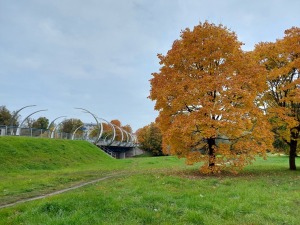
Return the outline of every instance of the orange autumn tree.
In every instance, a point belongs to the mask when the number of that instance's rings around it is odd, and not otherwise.
[[[129,133],[132,133],[133,131],[130,125],[127,124],[127,125],[122,126],[121,128],[125,131]]]
[[[142,150],[152,153],[154,156],[158,156],[163,155],[162,148],[162,137],[161,132],[157,124],[153,122],[139,129],[138,129],[136,133],[139,146]]]
[[[265,67],[265,73],[268,85],[268,89],[265,93],[264,98],[266,110],[270,118],[274,133],[289,146],[289,162],[290,170],[296,170],[296,163],[295,158],[296,156],[297,144],[300,139],[300,59],[300,28],[294,27],[285,31],[285,37],[274,42],[262,43],[256,45],[254,52],[257,57],[258,62]]]
[[[158,56],[161,65],[160,72],[152,74],[150,98],[156,101],[155,108],[159,113],[157,120],[163,136],[163,152],[186,158],[189,165],[198,162],[205,162],[199,170],[204,173],[213,173],[218,172],[227,167],[234,171],[242,168],[253,160],[257,154],[264,156],[267,149],[271,149],[273,140],[269,125],[258,105],[257,96],[265,89],[265,82],[260,77],[260,69],[248,54],[241,50],[242,43],[238,41],[236,35],[225,27],[205,22],[195,26],[193,30],[185,29],[181,34],[181,38],[175,41],[172,47],[165,56],[160,54]]]

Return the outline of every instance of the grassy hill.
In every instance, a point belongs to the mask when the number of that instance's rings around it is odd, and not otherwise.
[[[69,167],[75,167],[97,163],[106,164],[112,163],[117,160],[110,157],[95,146],[85,141],[76,141],[40,138],[18,137],[0,137],[0,171],[34,170],[51,170]]]
[[[41,195],[66,188],[113,174],[122,173],[133,173],[145,170],[149,171],[164,168],[180,167],[185,166],[183,162],[173,157],[157,158],[133,159],[119,160],[112,158],[95,146],[85,141],[77,141],[53,139],[24,137],[0,137],[0,206],[22,199]]]
[[[0,205],[16,201],[20,199],[27,198],[47,193],[74,185],[97,178],[104,176],[109,172],[118,170],[122,168],[122,162],[112,158],[95,146],[85,141],[80,141],[62,140],[41,138],[19,137],[0,137]]]
[[[0,206],[22,199],[40,195],[88,181],[114,174],[119,174],[119,176],[113,176],[109,179],[54,196],[5,208],[0,209],[0,225],[17,224],[126,224],[213,224],[299,224],[300,218],[299,210],[300,202],[300,171],[288,171],[288,157],[272,155],[266,160],[259,159],[237,175],[226,173],[208,176],[200,175],[197,169],[199,165],[191,166],[185,166],[183,161],[173,157],[155,157],[133,158],[122,160],[115,160],[106,155],[93,145],[80,141],[56,140],[14,137],[0,137]],[[297,165],[300,165],[300,158],[297,158]]]

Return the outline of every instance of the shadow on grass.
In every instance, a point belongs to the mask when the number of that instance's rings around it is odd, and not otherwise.
[[[167,172],[168,176],[169,175],[177,176],[190,179],[197,179],[218,178],[248,178],[250,179],[255,178],[270,177],[268,176],[277,177],[285,177],[296,176],[300,178],[300,170],[293,171],[288,169],[288,166],[277,165],[271,166],[270,165],[266,166],[261,165],[257,166],[250,166],[252,165],[248,166],[243,170],[239,171],[238,173],[234,173],[228,170],[224,170],[219,173],[211,174],[203,174],[196,168],[172,171]]]
[[[241,170],[236,173],[233,172],[228,168],[224,170],[220,173],[212,174],[202,174],[199,169],[203,163],[196,163],[190,166],[186,166],[183,168],[172,168],[172,170],[166,170],[162,173],[172,176],[177,176],[190,179],[220,178],[238,178],[238,177],[247,179],[248,178],[250,179],[256,177],[258,178],[270,176],[279,177],[295,177],[300,178],[300,169],[293,171],[289,170],[289,157],[285,155],[269,154],[267,158],[265,159],[258,157],[251,164],[246,166],[243,170]],[[300,163],[300,159],[298,156],[296,159],[296,164],[299,165]]]

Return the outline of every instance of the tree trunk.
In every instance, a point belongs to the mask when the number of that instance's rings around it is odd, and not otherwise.
[[[296,170],[296,160],[295,162],[296,156],[297,144],[297,140],[291,140],[290,145],[289,160],[290,171],[291,170]]]
[[[299,137],[300,126],[291,129],[291,136],[290,147],[289,160],[290,170],[296,170],[296,157],[297,145],[297,141]]]
[[[209,153],[208,151],[209,159],[209,167],[211,168],[215,166],[215,157],[214,146],[216,145],[215,140],[215,138],[209,138],[208,141],[208,145]]]

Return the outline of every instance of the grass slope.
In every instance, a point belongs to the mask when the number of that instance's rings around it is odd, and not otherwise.
[[[0,137],[0,170],[9,172],[21,170],[52,170],[61,168],[81,166],[92,163],[92,164],[99,163],[110,163],[114,161],[113,159],[93,145],[85,141],[56,140],[50,139],[43,139],[23,137]]]
[[[84,141],[56,140],[51,139],[20,137],[0,137],[0,205],[6,204],[23,198],[27,198],[50,192],[64,188],[89,180],[101,177],[111,171],[122,168],[122,164],[118,160],[114,159],[107,155],[94,145]]]

